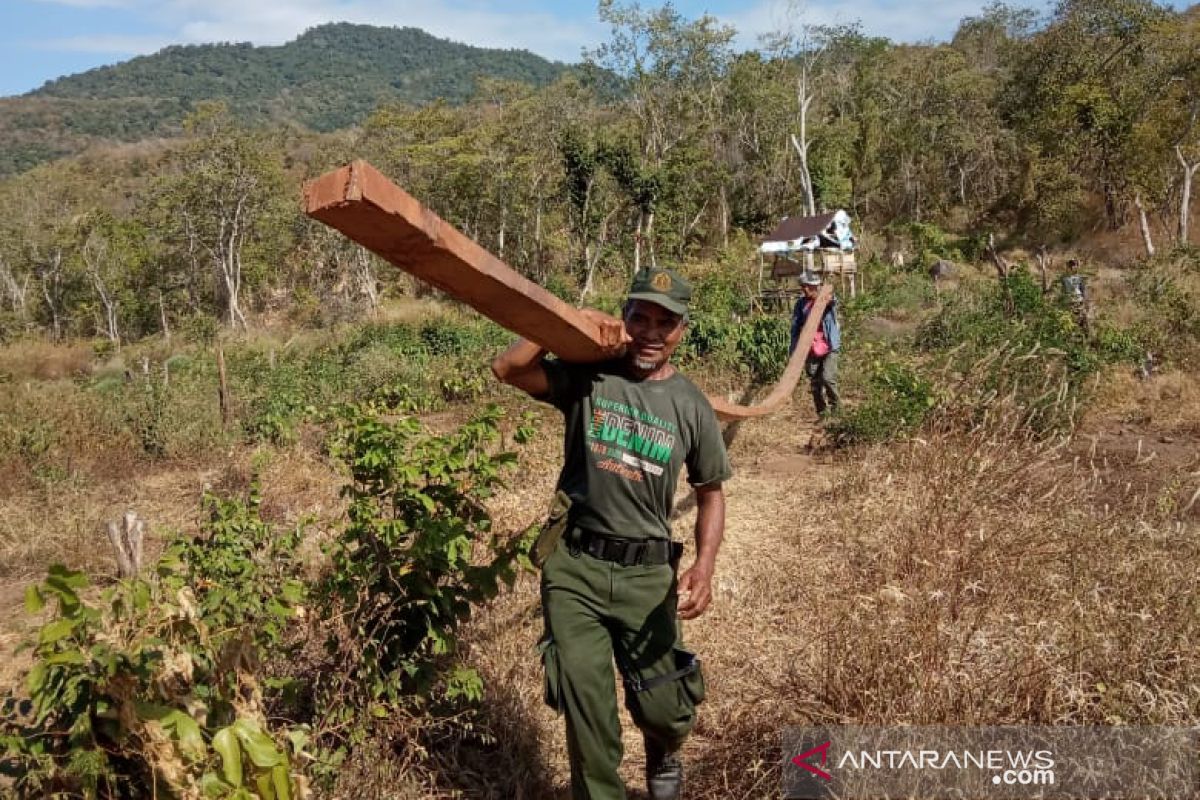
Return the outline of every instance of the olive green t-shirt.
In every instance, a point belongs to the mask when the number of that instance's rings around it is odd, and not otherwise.
[[[688,482],[694,487],[726,481],[732,473],[715,414],[705,395],[678,371],[664,380],[637,380],[627,377],[620,360],[593,364],[573,364],[555,360],[543,361],[551,389],[545,400],[565,413],[564,464],[557,486],[572,497],[571,522],[593,532],[632,539],[670,538],[670,517],[679,473],[686,465]]]

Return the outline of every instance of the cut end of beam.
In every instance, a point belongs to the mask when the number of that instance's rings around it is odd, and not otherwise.
[[[304,188],[305,211],[308,216],[318,216],[323,210],[362,200],[361,177],[364,167],[370,168],[365,161],[357,160],[345,166],[327,173],[307,183]]]

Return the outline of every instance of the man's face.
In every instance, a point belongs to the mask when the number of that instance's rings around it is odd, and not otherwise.
[[[668,361],[680,342],[686,327],[683,317],[649,301],[633,300],[626,305],[624,316],[625,328],[632,340],[627,347],[627,357],[636,371],[648,374],[658,369]]]
[[[806,298],[813,299],[818,295],[819,286],[805,284],[801,287]]]

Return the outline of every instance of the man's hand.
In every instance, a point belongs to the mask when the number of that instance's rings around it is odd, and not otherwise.
[[[623,321],[595,309],[585,308],[580,310],[583,315],[598,326],[600,337],[600,342],[605,354],[604,360],[618,358],[624,355],[627,344],[632,341],[625,329]]]
[[[698,617],[706,610],[712,600],[711,579],[711,572],[695,564],[680,576],[678,584],[678,613],[679,617],[686,620]]]

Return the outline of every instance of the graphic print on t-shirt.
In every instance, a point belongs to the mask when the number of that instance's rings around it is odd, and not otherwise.
[[[678,433],[677,426],[650,413],[626,404],[595,396],[592,420],[586,432],[590,449],[600,458],[596,467],[635,482],[643,482],[645,474],[661,476],[671,457]]]

